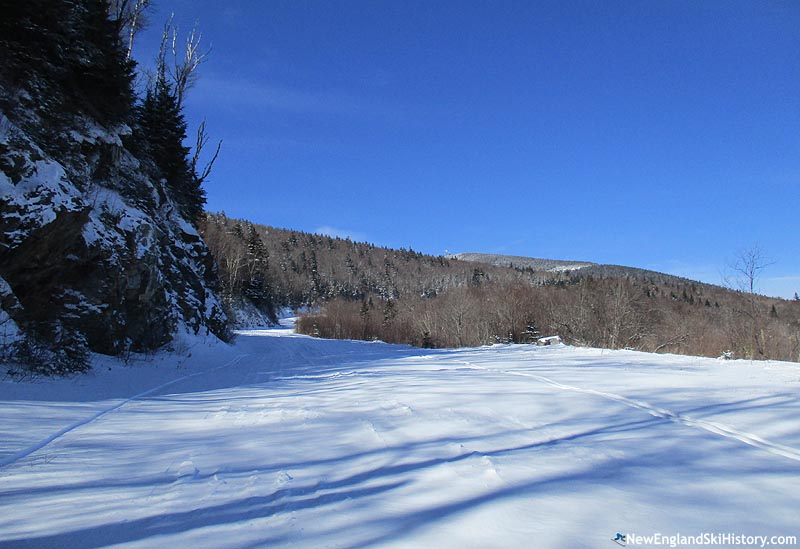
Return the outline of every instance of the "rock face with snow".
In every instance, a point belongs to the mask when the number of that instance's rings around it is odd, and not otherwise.
[[[38,373],[63,373],[87,368],[88,351],[111,354],[154,349],[168,342],[179,329],[225,336],[227,320],[216,294],[216,273],[212,257],[186,212],[177,186],[193,178],[182,142],[186,126],[179,111],[172,113],[169,137],[141,125],[143,108],[133,92],[134,67],[120,41],[121,21],[112,19],[104,2],[55,3],[33,0],[11,5],[0,22],[0,360],[11,357]],[[173,160],[183,179],[170,179],[162,158],[165,147],[172,147]]]
[[[19,126],[4,114],[0,120],[0,275],[4,289],[0,306],[22,332],[57,346],[64,332],[85,341],[90,350],[113,354],[129,349],[139,351],[155,348],[169,341],[181,323],[196,333],[201,329],[220,335],[224,334],[226,318],[214,293],[215,274],[213,261],[194,227],[181,217],[159,182],[148,180],[139,168],[139,162],[123,144],[131,129],[123,126],[108,130],[88,120],[65,137],[65,153],[59,161],[45,151]]]

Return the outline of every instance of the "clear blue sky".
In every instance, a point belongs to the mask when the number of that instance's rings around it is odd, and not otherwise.
[[[791,297],[800,287],[800,3],[795,0],[587,1],[257,1],[157,0],[149,31],[141,36],[134,55],[145,64],[152,56],[159,27],[173,10],[184,33],[197,21],[212,52],[187,100],[187,116],[192,128],[205,116],[211,134],[225,143],[208,185],[208,209],[274,226],[347,235],[380,244],[434,253],[475,251],[632,265],[714,282],[739,250],[758,244],[772,261],[760,288],[766,293]]]

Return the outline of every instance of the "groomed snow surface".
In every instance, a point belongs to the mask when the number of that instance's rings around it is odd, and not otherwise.
[[[121,362],[98,357],[92,374],[71,379],[0,383],[0,547],[366,547],[614,547],[614,533],[677,535],[721,534],[800,536],[800,367],[791,363],[732,361],[568,347],[498,346],[456,350],[425,350],[379,343],[319,340],[293,334],[290,327],[240,332],[234,345],[188,340],[175,352]]]

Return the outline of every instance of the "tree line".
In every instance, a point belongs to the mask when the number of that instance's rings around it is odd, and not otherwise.
[[[241,299],[251,299],[272,316],[279,307],[311,307],[299,318],[297,330],[318,337],[375,340],[426,347],[452,347],[502,343],[530,343],[543,336],[558,335],[566,342],[579,345],[718,357],[729,351],[731,356],[763,359],[798,360],[800,352],[800,301],[776,299],[643,270],[598,266],[567,272],[552,273],[525,268],[502,267],[422,254],[409,249],[396,250],[350,240],[268,227],[230,218],[222,214],[207,214],[201,228],[206,242],[217,259],[223,290],[230,305]]]

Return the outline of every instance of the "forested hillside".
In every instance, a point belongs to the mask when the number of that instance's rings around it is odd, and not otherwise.
[[[65,373],[87,369],[89,351],[113,354],[154,349],[170,341],[178,330],[211,332],[226,337],[226,319],[215,293],[216,277],[213,260],[195,228],[204,203],[201,183],[207,172],[196,169],[196,161],[184,143],[187,131],[180,100],[185,89],[180,70],[191,58],[167,71],[164,47],[154,74],[138,75],[145,89],[135,90],[136,66],[129,53],[139,9],[148,3],[95,0],[60,2],[34,0],[23,2],[5,2],[0,20],[0,359],[12,360],[35,374]]]
[[[731,351],[733,356],[797,360],[800,349],[800,302],[768,298],[643,270],[599,265],[571,271],[537,271],[529,267],[511,268],[425,255],[411,250],[394,250],[327,236],[272,228],[228,218],[223,214],[207,214],[202,232],[219,265],[225,299],[234,309],[249,301],[271,316],[277,307],[313,307],[300,319],[298,330],[321,337],[372,339],[430,347],[470,346],[499,342],[528,343],[543,335],[558,335],[571,344],[714,356]]]
[[[217,261],[223,293],[229,304],[244,298],[272,317],[276,308],[320,305],[336,298],[367,303],[372,302],[372,307],[392,307],[400,297],[420,296],[431,299],[453,288],[482,284],[489,280],[510,282],[520,280],[533,281],[540,278],[537,273],[516,271],[487,265],[475,265],[439,256],[424,255],[411,249],[396,250],[329,236],[274,228],[230,218],[222,214],[208,214],[200,230]]]

